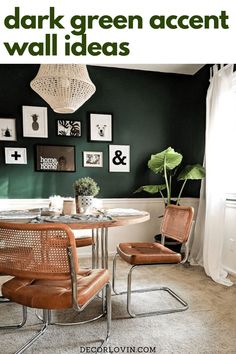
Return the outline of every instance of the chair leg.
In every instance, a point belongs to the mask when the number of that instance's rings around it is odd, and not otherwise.
[[[111,286],[109,282],[106,286],[106,307],[107,325],[107,331],[106,338],[104,342],[104,343],[108,341],[110,336],[111,328]]]
[[[8,299],[1,295],[0,298],[0,303],[8,303],[12,301]]]
[[[50,311],[48,310],[43,310],[43,327],[28,341],[17,351],[16,350],[15,354],[20,354],[22,353],[32,345],[38,338],[44,334],[47,329],[47,328],[50,323]]]
[[[27,308],[26,306],[22,306],[22,320],[21,322],[17,324],[7,325],[0,326],[0,330],[11,329],[15,329],[23,327],[26,322],[27,318]]]
[[[132,290],[132,273],[134,269],[143,266],[148,266],[146,265],[135,265],[130,268],[127,278],[127,291],[118,292],[115,287],[116,273],[116,266],[118,253],[116,253],[113,259],[112,276],[112,288],[115,295],[120,295],[127,294],[127,310],[128,314],[132,317],[140,317],[165,314],[184,311],[188,309],[188,304],[181,298],[171,289],[167,287],[157,287],[153,288],[141,289]],[[138,293],[151,292],[153,291],[166,291],[182,305],[182,307],[178,308],[173,308],[156,311],[140,313],[134,313],[131,309],[131,297],[132,293]],[[158,265],[153,265],[156,266]]]
[[[116,289],[115,286],[116,277],[116,273],[117,259],[118,254],[117,252],[113,258],[112,271],[112,289],[115,295],[120,295],[124,293],[126,292],[119,293]]]
[[[127,311],[131,317],[142,317],[156,315],[167,314],[171,313],[184,311],[188,309],[188,304],[181,298],[171,289],[167,287],[158,287],[142,289],[138,289],[132,290],[131,285],[132,287],[132,273],[134,269],[146,265],[135,265],[130,268],[127,279]],[[182,307],[168,308],[163,310],[147,312],[140,313],[136,313],[132,312],[131,307],[131,297],[132,293],[140,293],[151,292],[154,291],[166,291],[182,305]]]

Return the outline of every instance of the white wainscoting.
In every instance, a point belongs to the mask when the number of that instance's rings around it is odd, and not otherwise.
[[[163,215],[163,201],[159,198],[120,198],[118,199],[97,199],[96,204],[98,207],[107,209],[110,208],[132,208],[140,210],[144,210],[150,213],[150,220],[144,223],[122,227],[109,228],[109,254],[115,253],[116,245],[121,242],[136,241],[152,242],[154,235],[159,233],[161,219],[159,216]],[[49,203],[49,199],[0,199],[0,210],[15,210],[31,208],[41,208],[48,207]],[[193,206],[196,213],[198,205],[198,199],[192,198],[183,198],[181,201],[183,205],[189,205]],[[79,250],[79,254],[83,256],[91,254],[91,249],[88,247],[84,247]],[[89,230],[76,232],[78,236],[82,234],[87,235],[92,233]]]

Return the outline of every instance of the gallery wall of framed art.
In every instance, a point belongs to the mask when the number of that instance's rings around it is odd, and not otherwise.
[[[156,182],[149,176],[147,165],[150,154],[160,151],[171,144],[179,149],[188,161],[201,161],[202,154],[201,145],[204,140],[204,121],[205,103],[203,99],[209,82],[209,67],[204,68],[193,78],[182,75],[175,75],[87,65],[90,77],[96,87],[95,95],[72,114],[61,114],[54,112],[46,102],[30,88],[30,82],[37,74],[40,65],[28,65],[2,64],[0,68],[1,82],[5,83],[0,93],[0,195],[9,198],[47,198],[50,194],[73,195],[73,184],[76,178],[90,176],[96,180],[101,188],[99,197],[111,198],[138,197],[134,192],[138,186]],[[75,169],[69,171],[48,170],[36,170],[36,145],[55,146],[75,146]],[[189,134],[194,136],[195,144],[192,150],[186,149],[186,125]],[[199,188],[195,185],[191,188],[187,186],[186,193],[196,197]],[[116,154],[110,155],[110,146],[129,146],[129,153],[121,148],[116,148]],[[26,149],[26,157],[21,165],[19,156],[23,151],[18,149]],[[13,148],[10,158],[5,156],[5,148]],[[187,99],[185,103],[181,105],[179,96],[184,94]],[[170,88],[175,94],[170,97]],[[57,162],[61,155],[55,155]],[[179,125],[174,124],[177,120]]]

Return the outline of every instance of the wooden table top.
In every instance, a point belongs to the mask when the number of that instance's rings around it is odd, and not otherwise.
[[[89,220],[88,221],[78,220],[78,221],[75,219],[67,223],[66,221],[58,221],[54,220],[50,222],[50,220],[46,220],[42,222],[45,223],[65,223],[72,229],[77,229],[75,230],[84,229],[89,229],[106,228],[131,225],[145,222],[149,220],[151,215],[147,212],[143,212],[143,214],[137,215],[127,215],[114,217],[113,216],[111,220]],[[0,222],[23,223],[29,223],[30,219],[25,218],[19,219],[16,217],[17,218],[13,218],[1,219]]]
[[[145,222],[149,220],[150,219],[150,215],[147,211],[142,215],[138,215],[113,217],[112,220],[107,221],[95,222],[82,223],[78,222],[67,224],[73,229],[87,229],[106,228],[122,226],[126,226]]]

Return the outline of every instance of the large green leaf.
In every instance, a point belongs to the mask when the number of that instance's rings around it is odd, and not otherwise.
[[[200,164],[197,164],[193,165],[187,165],[180,173],[177,179],[180,180],[200,180],[204,178],[205,176],[205,169]]]
[[[155,173],[163,173],[164,168],[164,164],[166,164],[166,169],[168,170],[172,170],[180,164],[182,160],[183,156],[179,153],[175,152],[175,150],[170,147],[169,148],[161,152],[154,155],[151,155],[151,159],[148,162],[148,167]]]
[[[160,185],[147,185],[139,187],[134,193],[137,193],[143,191],[153,194],[157,193],[165,189],[166,189],[166,185],[164,184]]]

